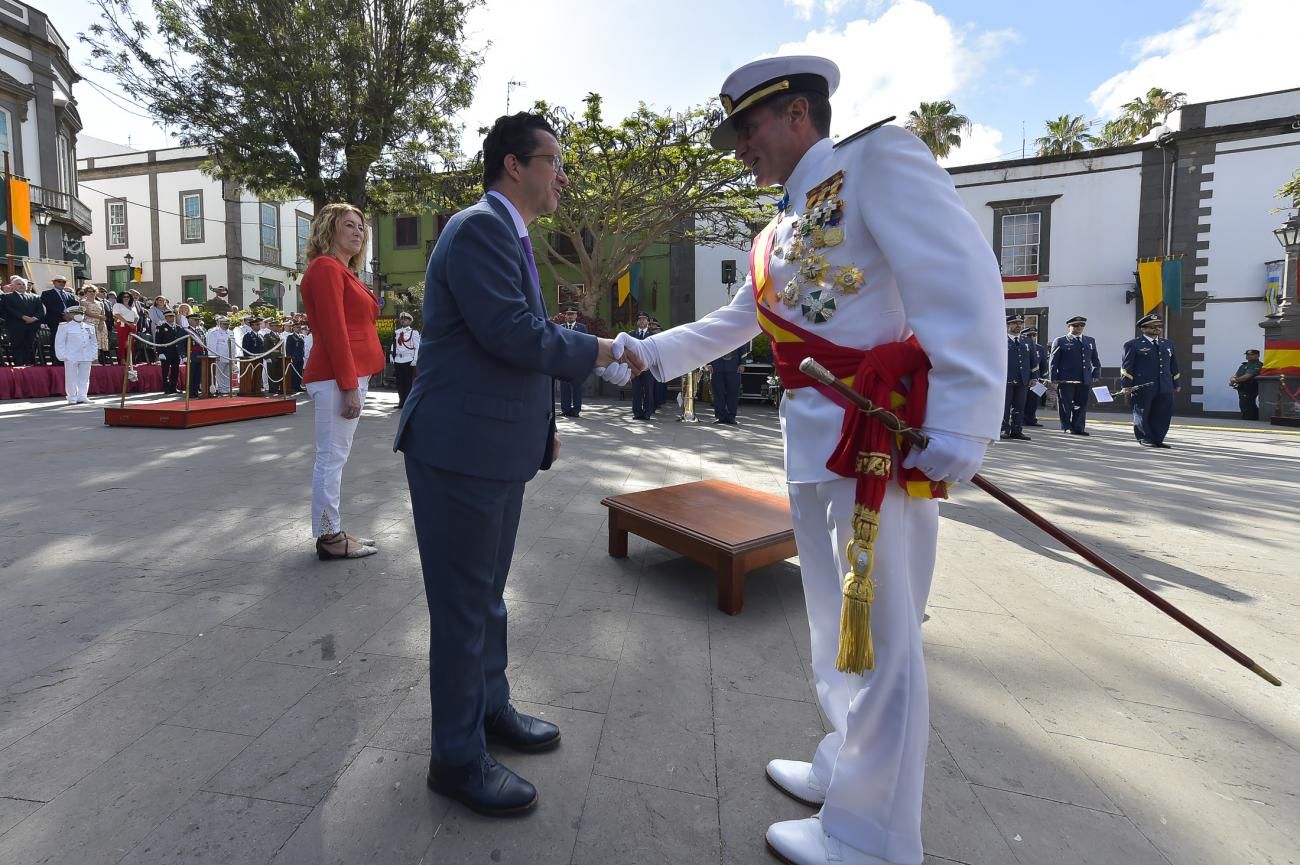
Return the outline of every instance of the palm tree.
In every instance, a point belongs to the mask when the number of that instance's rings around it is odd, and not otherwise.
[[[1045,121],[1047,135],[1035,140],[1038,156],[1050,156],[1082,152],[1086,146],[1094,141],[1094,137],[1087,132],[1089,125],[1083,116],[1061,115],[1058,119]]]
[[[1134,133],[1134,128],[1132,119],[1126,115],[1122,115],[1105,124],[1099,134],[1094,138],[1093,146],[1099,148],[1119,147],[1135,143],[1139,136]]]
[[[1186,92],[1173,93],[1158,87],[1152,87],[1144,97],[1139,97],[1122,106],[1122,111],[1132,122],[1135,140],[1145,135],[1157,125],[1165,123],[1169,115],[1186,104]]]
[[[960,148],[962,141],[960,131],[970,132],[972,124],[967,116],[957,113],[953,102],[949,100],[942,100],[935,102],[921,102],[918,110],[910,111],[905,127],[923,141],[938,160],[947,157],[953,148]]]

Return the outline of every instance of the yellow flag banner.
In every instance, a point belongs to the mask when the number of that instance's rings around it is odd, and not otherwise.
[[[1139,260],[1138,265],[1139,284],[1143,307],[1143,315],[1149,313],[1161,302],[1163,290],[1162,273],[1162,259],[1150,259],[1148,260]]]
[[[11,204],[12,226],[14,232],[30,243],[31,237],[30,188],[28,181],[11,177],[9,181],[9,189]]]
[[[617,306],[622,306],[626,301],[631,291],[631,281],[630,270],[619,277],[617,283]]]

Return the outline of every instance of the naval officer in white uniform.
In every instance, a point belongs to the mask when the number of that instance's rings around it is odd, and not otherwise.
[[[762,187],[780,184],[785,190],[761,288],[766,323],[794,325],[825,353],[892,351],[914,336],[930,363],[923,429],[931,444],[902,463],[936,481],[959,482],[971,479],[999,430],[1005,385],[1002,291],[998,266],[987,240],[962,205],[950,178],[916,136],[896,126],[880,125],[836,144],[830,139],[830,96],[839,81],[838,67],[822,57],[777,57],[749,63],[728,76],[721,90],[727,117],[713,134],[714,147],[734,150]],[[845,548],[854,537],[855,480],[827,469],[846,411],[813,386],[801,386],[780,403],[788,487],[807,603],[818,700],[835,729],[823,739],[811,761],[773,760],[766,769],[771,781],[794,798],[821,809],[814,818],[776,823],[767,832],[768,847],[785,862],[918,865],[923,861],[920,821],[928,728],[928,695],[920,628],[935,560],[938,502],[909,495],[891,476],[885,492],[874,547],[875,598],[870,615],[875,651],[874,669],[861,675],[837,670],[844,576],[851,568]],[[620,339],[624,350],[642,359],[660,380],[671,380],[749,341],[761,332],[753,272],[732,303],[701,319],[643,340]],[[884,471],[897,474],[896,459]]]

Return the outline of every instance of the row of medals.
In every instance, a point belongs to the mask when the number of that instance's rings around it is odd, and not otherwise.
[[[788,247],[774,246],[773,256],[797,263],[797,271],[782,290],[780,296],[785,306],[792,309],[799,308],[803,316],[814,323],[823,323],[830,320],[836,312],[836,295],[855,294],[864,282],[864,274],[861,268],[849,265],[832,268],[826,260],[825,250],[839,245],[844,239],[843,221],[844,201],[838,197],[844,181],[844,171],[839,171],[808,192],[804,213],[796,218]],[[782,200],[780,218],[784,219],[787,208]]]

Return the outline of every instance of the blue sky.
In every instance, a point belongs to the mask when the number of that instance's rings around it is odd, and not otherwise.
[[[893,113],[902,117],[921,100],[950,99],[977,124],[966,145],[948,161],[956,165],[1020,155],[1022,121],[1030,150],[1046,119],[1068,112],[1104,121],[1120,104],[1156,85],[1187,92],[1193,102],[1300,86],[1300,67],[1285,59],[1300,28],[1300,2],[1285,0],[1098,0],[1084,4],[1019,0],[752,0],[748,2],[587,0],[490,0],[471,17],[469,44],[485,53],[474,103],[463,116],[466,149],[477,149],[475,130],[505,111],[508,81],[524,82],[511,89],[513,111],[540,99],[576,108],[588,90],[603,93],[608,116],[618,116],[643,100],[660,109],[698,104],[716,94],[728,71],[752,59],[780,53],[818,53],[840,64],[844,81],[833,101],[838,136]],[[164,146],[168,137],[85,83],[76,87],[87,134],[124,143],[126,129],[135,147]],[[90,4],[81,0],[52,0],[44,5],[69,43],[88,25]],[[83,47],[76,45],[73,58],[100,87],[113,90],[112,82],[88,68]]]

